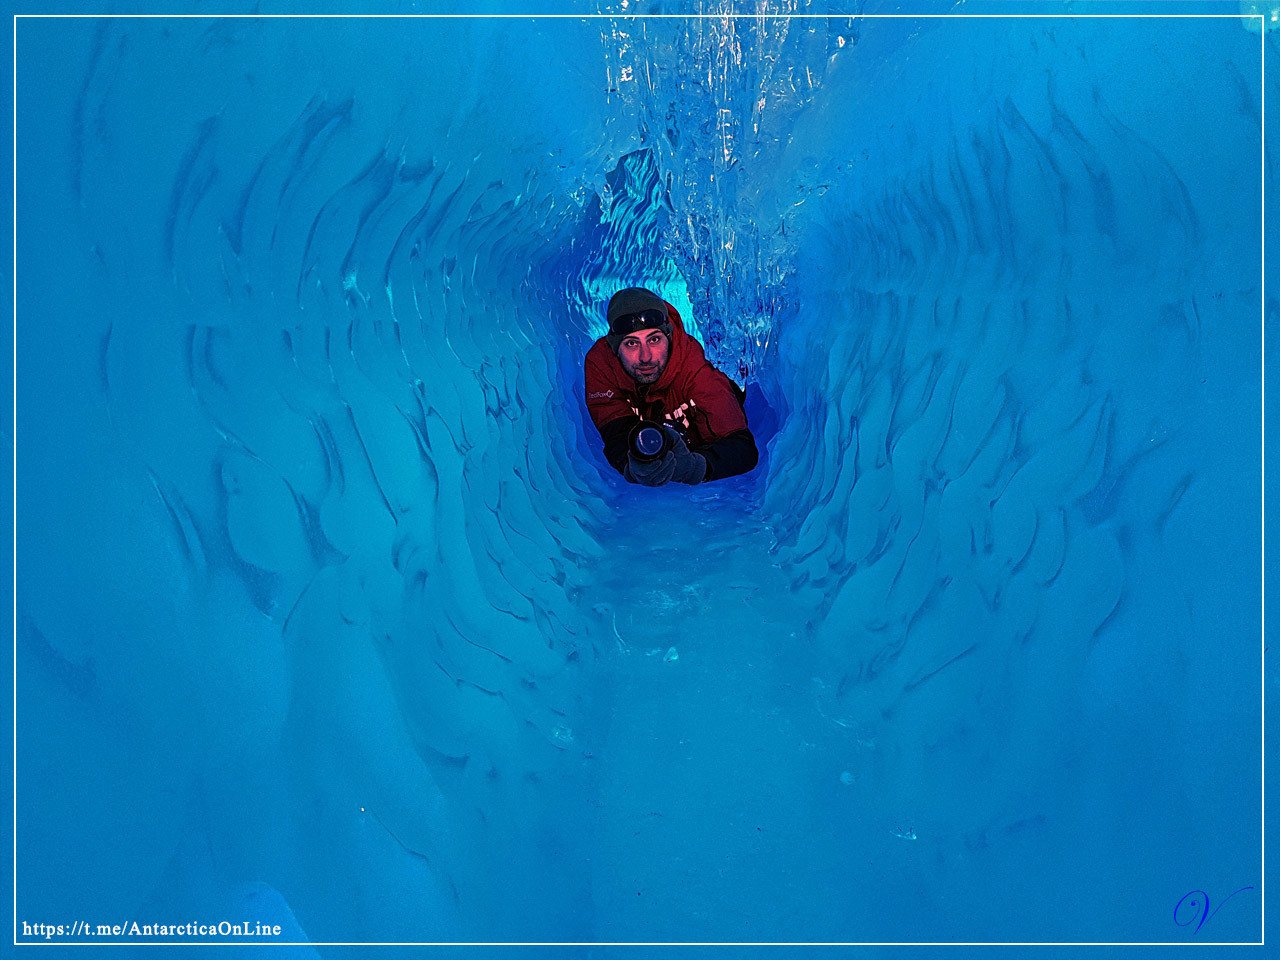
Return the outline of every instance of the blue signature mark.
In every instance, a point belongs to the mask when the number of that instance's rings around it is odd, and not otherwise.
[[[1198,934],[1202,926],[1231,898],[1242,892],[1255,888],[1251,886],[1246,886],[1235,891],[1228,896],[1211,911],[1209,898],[1206,892],[1201,890],[1193,890],[1184,895],[1178,903],[1174,910],[1174,922],[1179,926],[1187,927],[1195,921],[1196,925],[1193,934]],[[1179,917],[1188,917],[1185,920]],[[1197,913],[1199,918],[1197,922]]]

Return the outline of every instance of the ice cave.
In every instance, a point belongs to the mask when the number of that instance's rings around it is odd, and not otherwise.
[[[84,16],[14,20],[15,942],[281,941],[300,957],[343,943],[619,943],[1256,942],[1262,938],[1262,371],[1264,202],[1280,190],[1263,156],[1264,66],[1276,74],[1273,4],[732,1],[311,5],[257,4],[82,4]],[[632,485],[608,464],[583,400],[583,355],[606,332],[605,303],[626,286],[648,286],[677,308],[713,363],[742,387],[761,462],[749,474],[702,484]],[[279,927],[270,938],[219,931],[222,921]]]

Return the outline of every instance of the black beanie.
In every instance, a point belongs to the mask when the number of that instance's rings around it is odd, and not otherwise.
[[[609,331],[605,338],[616,356],[623,338],[637,331],[651,328],[661,330],[671,341],[673,334],[673,326],[667,314],[667,304],[663,299],[645,288],[632,287],[617,291],[610,300],[607,311]]]

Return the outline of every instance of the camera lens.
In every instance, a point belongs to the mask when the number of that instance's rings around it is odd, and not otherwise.
[[[662,451],[665,439],[661,431],[652,427],[645,427],[638,432],[636,438],[636,449],[641,455],[651,457],[659,455]]]
[[[631,430],[628,441],[632,457],[642,462],[661,459],[671,447],[671,441],[659,424],[649,420],[641,420]]]

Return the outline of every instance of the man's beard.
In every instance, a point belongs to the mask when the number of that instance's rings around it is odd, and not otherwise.
[[[665,363],[660,365],[655,365],[652,369],[647,372],[641,370],[638,365],[627,368],[627,373],[638,383],[644,385],[650,385],[658,380],[665,369]]]

